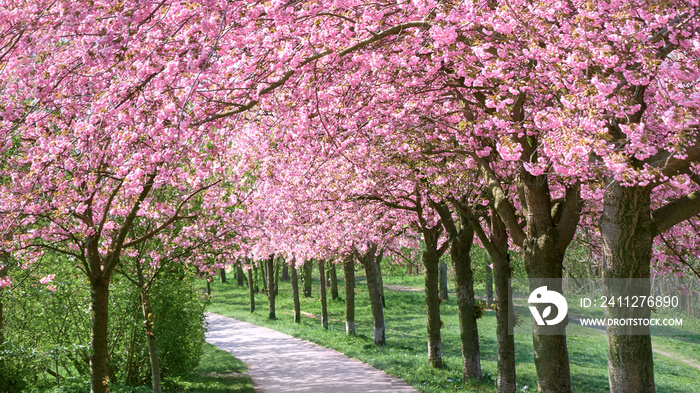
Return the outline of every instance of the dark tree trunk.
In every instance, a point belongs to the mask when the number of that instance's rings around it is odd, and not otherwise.
[[[332,262],[329,262],[329,266],[330,266],[329,270],[330,274],[331,290],[331,299],[335,301],[336,300],[337,300],[339,296],[337,278],[337,273],[336,264]]]
[[[387,305],[384,292],[383,279],[382,269],[381,264],[382,260],[381,258],[376,262],[377,266],[377,270],[378,286],[380,292],[380,296],[382,305],[383,308],[387,308]]]
[[[287,263],[283,263],[282,269],[282,273],[281,280],[284,281],[290,281],[289,270],[289,266]]]
[[[449,299],[448,290],[448,270],[446,262],[440,262],[439,267],[439,297],[441,301],[445,301]]]
[[[251,267],[253,271],[253,286],[254,290],[256,293],[260,291],[259,288],[259,270],[257,264],[255,264],[251,259],[250,264],[251,262]]]
[[[563,322],[557,325],[538,326],[533,317],[533,335],[534,357],[537,373],[539,391],[547,393],[571,392],[569,361],[566,339],[565,327],[568,323],[568,317]],[[558,245],[558,236],[554,230],[550,234],[544,235],[539,238],[527,238],[524,250],[524,261],[530,284],[530,292],[546,284],[547,290],[563,293],[562,283],[563,265],[563,254]]]
[[[496,328],[498,348],[498,362],[497,389],[498,393],[515,393],[517,388],[516,381],[515,354],[514,338],[512,330],[509,326],[509,322],[515,319],[510,282],[512,271],[510,264],[510,256],[508,250],[508,237],[505,227],[496,212],[492,212],[490,219],[490,227],[491,239],[487,238],[479,225],[472,221],[482,243],[486,248],[493,262],[493,269],[495,285],[495,293],[497,324]]]
[[[269,304],[269,320],[275,320],[276,318],[275,301],[277,293],[275,282],[274,255],[272,255],[266,260],[267,284],[267,292]]]
[[[435,249],[427,249],[423,254],[422,260],[424,267],[425,288],[427,319],[428,345],[428,357],[430,365],[436,368],[442,368],[441,333],[442,322],[440,315],[440,304],[438,284],[439,278],[439,256]]]
[[[386,341],[386,335],[382,301],[379,287],[378,270],[377,266],[381,259],[383,254],[383,250],[377,250],[377,246],[373,244],[362,257],[359,253],[355,253],[357,258],[361,262],[365,269],[368,291],[373,320],[373,331],[374,341],[376,346],[383,346]]]
[[[473,278],[470,253],[473,242],[474,230],[468,223],[466,219],[459,219],[456,236],[450,236],[450,250],[453,267],[455,274],[455,287],[460,323],[460,334],[463,362],[464,379],[481,379],[480,352],[473,283]]]
[[[0,348],[1,350],[4,343],[4,325],[3,302],[3,296],[4,289],[0,287]],[[0,280],[4,278],[8,275],[8,268],[4,265],[0,270]],[[5,258],[4,258],[0,262],[6,263]],[[3,362],[2,358],[0,358],[0,362]]]
[[[253,271],[252,266],[248,271],[249,297],[250,307],[250,311],[252,314],[255,310],[255,286],[253,278]]]
[[[110,278],[96,277],[91,277],[91,301],[92,323],[91,334],[92,352],[90,356],[91,380],[91,393],[109,393],[108,360],[109,356],[108,337],[109,286],[110,282]]]
[[[352,257],[346,257],[343,264],[344,269],[345,289],[345,306],[346,328],[346,333],[349,335],[355,335],[355,266]]]
[[[487,307],[492,308],[493,306],[494,299],[493,276],[493,270],[490,265],[491,260],[490,262],[489,258],[485,258],[485,283],[487,303]]]
[[[153,317],[150,302],[150,298],[148,292],[142,291],[142,300],[144,320],[145,321],[144,326],[147,338],[149,357],[151,368],[152,383],[153,393],[161,393],[161,380],[160,367],[156,344],[156,340],[154,332]]]
[[[236,266],[236,274],[237,284],[239,287],[243,287],[245,285],[244,282],[244,275],[245,275],[244,271],[240,265]]]
[[[259,268],[260,280],[262,283],[262,292],[266,294],[268,293],[268,278],[266,266],[266,262],[259,262]]]
[[[604,268],[604,279],[609,296],[650,296],[650,265],[654,235],[651,217],[650,201],[651,189],[647,187],[623,187],[617,181],[613,181],[607,186],[603,201],[604,205],[600,225],[603,242]],[[635,332],[628,331],[626,327],[608,326],[608,359],[610,391],[614,393],[650,393],[655,392],[655,388],[651,339],[649,327],[635,327]],[[650,318],[651,310],[647,307],[607,307],[605,311],[605,318]],[[619,282],[631,278],[637,279],[633,288],[626,282]]]
[[[154,393],[162,393],[161,378],[161,373],[159,359],[156,344],[156,339],[154,331],[154,318],[151,307],[150,298],[150,286],[146,285],[145,278],[143,272],[142,267],[140,262],[136,262],[137,283],[140,291],[142,310],[144,318],[144,328],[147,341],[149,359],[151,368],[152,388]]]
[[[324,329],[328,330],[328,317],[327,302],[326,291],[325,268],[325,263],[322,259],[318,259],[318,263],[320,279],[321,303],[322,311],[322,324]]]
[[[226,272],[225,268],[221,268],[220,271],[220,279],[221,283],[226,283],[227,281]]]
[[[308,298],[312,296],[312,280],[313,260],[307,260],[304,264],[303,272],[304,274],[303,278],[304,288],[304,297]]]
[[[212,280],[211,276],[207,274],[206,279],[205,277],[206,283],[206,289],[207,295],[210,299],[212,297],[211,286],[211,280]]]
[[[298,271],[295,262],[292,262],[291,271],[291,277],[292,289],[294,308],[294,322],[298,324],[300,321],[300,305],[299,294],[298,275]]]

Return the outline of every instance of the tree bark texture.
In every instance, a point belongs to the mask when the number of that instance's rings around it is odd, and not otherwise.
[[[220,271],[220,279],[221,283],[226,283],[227,281],[226,272],[225,268],[221,268]]]
[[[487,303],[487,307],[492,308],[494,303],[494,293],[493,274],[493,270],[490,265],[491,260],[487,257],[484,262],[485,262],[484,266],[485,270],[485,283]]]
[[[296,266],[295,262],[292,262],[291,271],[291,277],[292,289],[294,308],[294,322],[299,324],[301,319],[300,308],[299,290],[298,279],[298,270]]]
[[[275,280],[274,255],[272,255],[266,260],[267,286],[267,291],[269,307],[269,320],[276,320],[275,298],[276,300],[277,290]]]
[[[448,268],[447,263],[443,261],[439,265],[439,297],[441,301],[446,301],[449,299],[448,288]]]
[[[428,354],[429,364],[436,368],[442,368],[441,331],[442,323],[440,315],[440,304],[438,284],[439,278],[439,256],[435,250],[427,249],[423,254],[424,273],[427,319],[428,349]]]
[[[460,334],[463,362],[464,379],[481,379],[480,352],[476,310],[476,304],[474,296],[473,278],[470,253],[473,242],[474,230],[465,220],[459,223],[456,236],[450,236],[450,250],[453,267],[455,274],[455,291],[458,307],[460,326]]]
[[[378,286],[380,294],[381,303],[383,308],[387,308],[387,305],[384,291],[383,278],[381,262],[382,262],[382,258],[380,258],[376,261],[377,269],[377,274]]]
[[[490,227],[491,239],[483,238],[481,243],[486,245],[493,264],[493,270],[495,286],[495,294],[497,325],[496,329],[498,346],[497,379],[497,393],[515,393],[517,388],[516,377],[514,335],[509,326],[509,320],[515,320],[514,309],[512,298],[512,289],[510,283],[512,272],[508,247],[508,237],[505,227],[494,210],[490,218]]]
[[[362,257],[357,253],[357,257],[363,265],[365,270],[368,291],[373,320],[373,329],[375,346],[383,346],[386,341],[386,337],[384,316],[378,277],[378,270],[377,266],[383,255],[383,250],[377,250],[377,246],[373,245],[369,249]]]
[[[346,330],[347,335],[356,335],[355,328],[355,266],[352,257],[346,257],[343,262],[345,285],[345,308]]]
[[[156,338],[154,332],[154,316],[153,318],[150,302],[150,297],[147,291],[142,288],[142,306],[144,318],[144,326],[148,345],[149,359],[151,367],[152,385],[153,393],[162,393],[161,382],[161,377],[159,359],[156,344]]]
[[[339,295],[337,279],[337,271],[336,264],[332,262],[329,262],[329,268],[331,287],[330,286],[331,295],[331,299],[334,301],[338,299]]]
[[[244,282],[244,275],[245,275],[244,271],[240,265],[240,263],[237,267],[236,265],[236,272],[237,284],[239,287],[243,287],[245,285]]]
[[[603,242],[604,265],[603,270],[605,284],[610,296],[650,296],[650,265],[654,235],[651,217],[651,188],[637,186],[625,187],[613,180],[606,188],[603,200],[604,205],[600,225]],[[651,339],[649,327],[635,327],[637,334],[631,334],[623,327],[608,326],[608,363],[610,392],[615,393],[654,393],[655,388]],[[648,318],[652,315],[649,307],[607,307],[605,311],[605,318]],[[630,288],[627,282],[619,279],[634,278],[635,286]],[[620,281],[613,284],[615,278]]]
[[[108,362],[109,355],[108,338],[109,284],[111,280],[99,276],[91,278],[91,307],[92,317],[91,334],[92,352],[90,356],[91,374],[91,393],[105,393],[109,392]]]
[[[282,273],[281,280],[284,281],[290,281],[289,269],[289,265],[287,263],[283,263],[282,269]]]
[[[322,313],[322,325],[324,329],[328,330],[328,319],[327,298],[326,291],[325,268],[325,261],[319,258],[318,263],[320,278],[321,303]]]
[[[571,388],[568,351],[566,342],[565,327],[568,323],[568,316],[562,323],[552,326],[540,326],[532,319],[533,333],[534,357],[538,379],[538,388],[540,392],[547,393],[570,392]],[[538,238],[527,238],[524,253],[525,265],[530,283],[530,292],[546,284],[547,290],[563,293],[561,278],[563,273],[563,255],[558,246],[556,231],[552,231]],[[545,280],[549,278],[560,280]]]
[[[303,272],[304,274],[303,278],[304,288],[304,297],[312,297],[312,280],[313,260],[307,260],[304,264]]]
[[[253,271],[252,267],[248,269],[248,273],[249,293],[250,311],[252,314],[255,310],[255,287],[253,277]]]

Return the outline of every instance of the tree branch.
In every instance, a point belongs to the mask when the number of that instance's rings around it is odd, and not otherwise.
[[[660,235],[671,228],[675,225],[692,217],[700,214],[700,191],[694,191],[688,194],[670,202],[652,212],[652,220],[654,231],[654,236]]]

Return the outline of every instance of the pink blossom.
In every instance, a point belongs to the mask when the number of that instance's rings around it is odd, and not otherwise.
[[[53,280],[55,276],[54,274],[50,274],[40,279],[40,283],[45,285],[52,281]]]

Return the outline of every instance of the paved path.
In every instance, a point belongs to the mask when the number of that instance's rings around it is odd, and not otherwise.
[[[211,313],[207,313],[208,331],[206,335],[206,341],[229,352],[249,365],[248,372],[252,379],[256,393],[282,393],[293,392],[326,393],[418,393],[402,380],[390,376],[359,361],[351,359],[342,354],[273,330]]]

